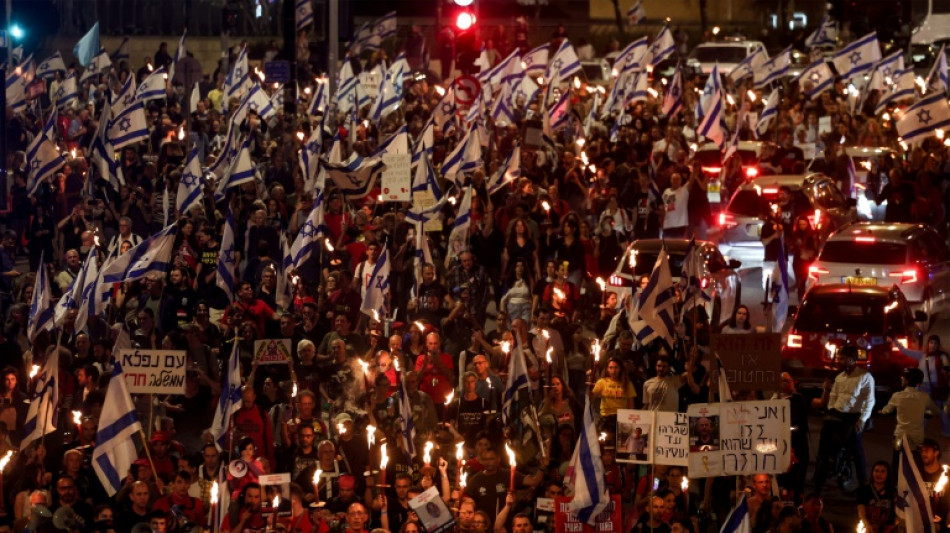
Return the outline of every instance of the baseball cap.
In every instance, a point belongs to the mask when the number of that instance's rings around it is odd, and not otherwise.
[[[929,447],[936,451],[940,451],[941,447],[939,443],[935,440],[931,438],[925,438],[917,448],[924,447]]]

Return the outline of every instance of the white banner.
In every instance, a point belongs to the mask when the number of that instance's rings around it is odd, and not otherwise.
[[[776,400],[690,405],[688,412],[690,454],[689,459],[690,477],[709,477],[723,475],[749,475],[757,473],[785,473],[790,465],[791,444],[790,411],[789,400]]]
[[[128,349],[119,351],[118,361],[121,365],[130,394],[184,394],[187,356],[185,351],[163,350],[140,350]]]

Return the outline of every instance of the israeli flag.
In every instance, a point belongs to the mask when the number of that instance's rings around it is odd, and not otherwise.
[[[742,494],[735,508],[730,512],[721,528],[720,533],[752,533],[751,521],[748,504],[745,494]],[[721,383],[727,380],[721,379]]]
[[[216,446],[219,450],[226,449],[227,437],[231,427],[232,417],[241,407],[241,390],[242,386],[240,360],[238,350],[238,343],[234,342],[228,362],[227,371],[224,375],[221,391],[210,431]]]
[[[482,155],[482,151],[477,124],[473,124],[465,136],[455,147],[451,153],[447,156],[440,170],[440,174],[447,180],[453,181],[461,187],[462,177],[465,172],[477,169],[483,167]]]
[[[336,96],[337,110],[340,114],[350,114],[359,107],[359,102],[362,98],[360,94],[362,92],[360,82],[358,78],[354,77],[349,79],[344,83],[339,85]]]
[[[809,49],[824,46],[834,46],[836,43],[837,33],[835,21],[826,13],[822,19],[819,25],[814,32],[809,35],[805,42],[805,46]]]
[[[100,49],[99,36],[99,24],[97,21],[92,27],[78,42],[74,47],[73,52],[82,66],[87,67],[98,53]]]
[[[770,125],[778,113],[779,101],[779,93],[778,89],[773,89],[766,101],[766,104],[759,118],[755,128],[756,136],[760,138],[764,137]]]
[[[718,62],[717,60],[712,71],[707,79],[702,93],[697,102],[695,110],[697,119],[701,121],[705,114],[705,109],[709,107],[710,102],[715,98],[719,98],[722,86],[718,68]]]
[[[28,323],[27,328],[27,337],[32,341],[41,331],[53,328],[54,309],[51,305],[51,291],[48,273],[48,269],[45,262],[45,258],[42,252],[41,256],[31,303]]]
[[[486,81],[491,85],[496,87],[505,84],[511,84],[523,75],[523,70],[521,66],[521,61],[517,50],[514,50],[503,60],[497,65],[489,70],[485,75]]]
[[[833,87],[835,77],[829,65],[822,58],[809,65],[800,75],[798,80],[802,93],[813,99],[829,88]]]
[[[99,480],[110,497],[116,494],[121,489],[127,473],[138,456],[135,444],[132,439],[132,435],[142,432],[142,426],[139,420],[127,386],[121,363],[116,360],[113,367],[113,373],[106,391],[106,396],[99,422],[91,462]]]
[[[913,69],[908,69],[895,75],[894,82],[889,89],[884,91],[879,99],[875,109],[875,114],[879,115],[885,112],[887,107],[902,100],[916,98],[916,92],[915,73]]]
[[[907,533],[934,533],[940,529],[934,527],[934,511],[931,504],[932,495],[930,489],[920,473],[914,454],[906,435],[901,438],[902,451],[900,455],[898,475],[896,515],[904,521]]]
[[[382,17],[375,22],[374,27],[375,34],[382,40],[395,35],[397,31],[397,18],[396,11],[392,11]]]
[[[325,114],[329,102],[328,91],[329,91],[328,84],[321,80],[322,81],[317,81],[313,90],[313,94],[308,112],[311,117],[322,116]]]
[[[93,168],[97,169],[100,178],[108,181],[117,192],[125,183],[119,163],[115,157],[115,150],[107,134],[111,119],[111,106],[105,104],[100,115],[97,131],[90,147],[91,157]]]
[[[45,135],[36,135],[27,148],[26,157],[28,168],[28,177],[27,190],[30,197],[34,196],[41,185],[57,171],[66,164],[55,144]]]
[[[140,279],[152,273],[163,275],[168,271],[171,265],[171,258],[178,229],[178,225],[172,224],[159,232],[147,238],[118,258],[103,269],[100,275],[100,287],[111,288],[111,284]]]
[[[629,71],[642,70],[644,67],[645,60],[650,49],[648,37],[645,36],[632,42],[625,47],[618,56],[614,64],[614,68],[618,74]]]
[[[772,332],[781,332],[787,317],[789,302],[789,289],[787,255],[784,240],[784,235],[780,239],[778,259],[773,271],[771,281],[772,315],[773,321]]]
[[[455,98],[454,81],[447,89],[432,113],[432,117],[435,125],[441,129],[444,129],[445,124],[453,118],[457,110],[457,104]]]
[[[60,298],[54,308],[53,327],[61,327],[69,310],[78,310],[87,284],[94,284],[98,274],[98,261],[96,253],[89,253],[78,274],[74,277],[69,286]],[[79,317],[77,317],[75,331],[79,331],[83,328],[79,325]],[[81,323],[85,325],[85,319]]]
[[[471,224],[472,186],[467,187],[459,207],[458,212],[455,218],[453,228],[450,234],[449,242],[467,242],[467,236]]]
[[[442,198],[442,192],[438,184],[430,158],[423,158],[422,164],[418,165],[412,181],[411,188],[412,193],[429,191],[434,199],[438,200]]]
[[[247,141],[246,140],[238,152],[237,156],[233,158],[232,162],[226,173],[225,177],[219,182],[215,192],[215,200],[219,201],[225,197],[229,189],[255,180],[256,176],[256,168],[251,159]]]
[[[295,28],[298,33],[307,26],[312,23],[314,18],[312,0],[297,0],[295,4]]]
[[[129,144],[148,139],[149,133],[143,103],[135,99],[135,87],[134,76],[130,75],[112,104],[111,109],[112,118],[109,123],[107,137],[115,149],[119,149]]]
[[[414,441],[416,434],[413,417],[413,411],[405,385],[405,372],[397,372],[399,379],[398,389],[396,394],[399,406],[399,410],[398,415],[400,434],[399,438],[403,448],[411,460],[415,458],[417,454]]]
[[[627,11],[627,17],[630,24],[635,25],[642,24],[645,20],[646,16],[646,12],[641,0],[637,0]]]
[[[521,58],[521,65],[525,75],[533,77],[544,75],[548,65],[549,55],[549,44],[544,44],[530,51]]]
[[[112,55],[112,60],[116,63],[129,60],[130,56],[127,49],[130,38],[127,36],[122,38],[122,40]]]
[[[754,76],[754,73],[764,65],[768,59],[767,53],[763,47],[759,47],[753,53],[748,56],[731,71],[727,75],[732,82],[738,84],[741,80]]]
[[[494,193],[508,185],[511,182],[517,179],[521,176],[521,150],[520,146],[516,145],[508,156],[505,161],[490,178],[487,185],[489,195]]]
[[[365,50],[371,51],[376,50],[380,47],[381,40],[374,27],[368,23],[364,23],[357,31],[354,36],[354,40],[349,47],[349,50],[353,56],[357,56]]]
[[[896,76],[904,70],[904,63],[903,50],[898,50],[881,59],[874,67],[874,70],[879,73],[886,84],[891,84]]]
[[[112,65],[111,60],[107,52],[101,48],[98,54],[94,56],[90,64],[83,72],[79,81],[82,83],[96,76],[106,74]]]
[[[764,62],[761,67],[754,71],[754,85],[756,89],[760,89],[772,82],[780,79],[788,73],[791,61],[791,47],[788,47],[780,53]]]
[[[723,114],[723,102],[721,89],[714,94],[713,98],[709,100],[703,114],[704,116],[702,121],[697,128],[697,134],[701,135],[707,139],[715,143],[721,150],[724,143],[724,132],[721,125]]]
[[[695,237],[689,241],[683,262],[680,279],[680,284],[684,299],[683,310],[680,317],[681,321],[686,315],[686,311],[702,303],[711,301],[711,298],[702,287],[703,271],[702,247],[696,245]]]
[[[181,36],[174,56],[168,70],[168,80],[170,84],[174,81],[175,75],[175,70],[177,65],[186,55],[186,48],[185,44],[187,33],[187,26],[183,32],[182,36]]]
[[[681,70],[677,68],[672,80],[662,102],[662,114],[668,117],[673,117],[683,108],[683,100],[682,77]]]
[[[836,70],[843,79],[848,80],[871,69],[882,57],[879,43],[875,31],[851,43],[836,53],[832,59]]]
[[[922,98],[906,110],[901,118],[897,121],[896,126],[898,134],[904,142],[913,145],[918,143],[934,134],[937,129],[947,129],[950,125],[950,104],[943,93],[933,93],[932,95]]]
[[[546,77],[551,85],[557,84],[582,70],[578,57],[574,48],[568,40],[564,38],[559,48],[548,64],[547,73]]]
[[[354,151],[345,161],[336,164],[328,162],[322,164],[327,171],[327,175],[333,182],[347,200],[354,200],[363,198],[371,192],[375,185],[385,166],[380,158],[374,157],[363,157]]]
[[[583,428],[576,445],[568,469],[568,476],[569,482],[573,487],[573,496],[568,508],[576,515],[578,521],[592,526],[596,525],[596,519],[607,507],[610,502],[610,496],[606,486],[605,475],[597,429],[595,425],[590,395],[586,395],[585,408],[583,418]]]
[[[225,94],[224,101],[226,102],[232,98],[239,98],[251,87],[251,83],[246,45],[241,51],[233,67],[229,73],[225,81]]]
[[[237,250],[235,242],[235,230],[236,226],[232,212],[230,209],[228,212],[220,246],[216,271],[216,284],[227,296],[229,301],[234,301],[234,290],[236,279],[236,273],[237,269],[236,256]]]
[[[388,247],[382,246],[382,250],[374,266],[369,278],[360,280],[363,298],[360,310],[363,314],[373,317],[375,312],[380,317],[388,316],[386,299],[390,293],[390,264]]]
[[[566,127],[571,117],[571,91],[564,91],[556,103],[552,106],[548,112],[548,116],[551,132],[555,132]]]
[[[669,259],[666,249],[661,249],[647,285],[641,294],[638,301],[638,313],[636,317],[631,317],[631,326],[637,338],[641,344],[646,344],[656,338],[662,338],[672,347],[674,326],[673,313],[673,297],[674,291],[672,278],[669,265]]]
[[[515,84],[512,94],[512,103],[517,106],[520,99],[522,109],[526,110],[536,101],[541,90],[536,81],[526,74],[520,81]]]
[[[74,327],[75,332],[84,329],[90,318],[96,315],[96,296],[98,292],[99,268],[98,261],[96,253],[90,253],[91,262],[87,259],[87,266],[84,266],[83,280],[79,297],[79,309]]]
[[[176,209],[179,214],[184,215],[193,207],[200,204],[200,202],[203,197],[203,174],[200,163],[198,159],[198,150],[195,146],[190,152],[181,178],[179,184],[176,196]]]
[[[928,90],[940,92],[945,94],[950,86],[948,83],[948,69],[945,48],[946,44],[943,44],[937,57],[927,77],[927,84]]]
[[[316,176],[320,168],[320,163],[319,156],[322,149],[322,129],[316,126],[311,132],[310,136],[300,151],[299,158],[299,164],[301,169],[305,184],[304,190],[309,191],[314,190],[314,185]]]
[[[655,67],[661,62],[673,54],[675,50],[676,45],[669,26],[664,26],[657,35],[649,49],[650,62],[650,66]]]
[[[298,233],[290,249],[290,257],[294,268],[298,268],[309,259],[315,248],[320,247],[320,240],[326,236],[327,230],[325,223],[324,214],[325,209],[323,191],[317,193],[313,207],[305,222]]]
[[[649,74],[645,71],[633,72],[628,74],[628,85],[624,92],[624,96],[625,100],[624,107],[632,103],[643,101],[647,101],[649,97],[648,88]]]
[[[157,99],[162,99],[166,97],[166,77],[168,74],[164,66],[162,66],[149,74],[149,75],[135,91],[135,99],[142,102]]]
[[[58,50],[51,56],[38,65],[36,69],[36,75],[43,78],[53,77],[56,72],[66,72],[66,66],[61,54]]]
[[[59,349],[51,350],[41,373],[38,377],[22,431],[23,438],[20,443],[20,449],[25,450],[34,441],[41,439],[46,435],[56,431],[57,409],[60,398],[59,367]],[[41,271],[46,270],[44,265]]]
[[[515,123],[515,117],[510,96],[510,89],[506,84],[496,99],[495,103],[491,111],[491,115],[497,125],[502,127]]]
[[[515,409],[518,399],[518,392],[526,388],[530,392],[531,383],[528,371],[522,344],[517,334],[514,339],[514,346],[509,358],[508,365],[508,375],[505,390],[503,395],[502,416],[503,425],[507,426],[510,422],[518,419],[518,415]]]
[[[56,91],[51,95],[56,107],[61,108],[69,105],[71,106],[78,101],[78,87],[75,73],[70,73],[59,85]]]
[[[413,145],[411,161],[412,166],[416,166],[424,156],[430,157],[434,149],[434,118],[430,117]]]
[[[374,121],[378,121],[384,118],[397,109],[401,103],[403,98],[404,76],[409,70],[409,66],[404,54],[400,54],[390,67],[387,73],[382,77],[379,92],[373,106],[370,111],[370,116]]]

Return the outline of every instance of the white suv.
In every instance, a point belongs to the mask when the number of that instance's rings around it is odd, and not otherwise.
[[[764,45],[758,41],[723,41],[702,43],[692,50],[687,59],[687,65],[699,68],[706,76],[712,72],[714,66],[718,61],[720,74],[726,75],[750,55],[760,48],[764,49]]]

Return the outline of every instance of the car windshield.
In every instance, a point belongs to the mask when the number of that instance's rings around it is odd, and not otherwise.
[[[603,80],[603,70],[600,64],[586,64],[582,66],[582,67],[587,80],[592,82],[595,81]]]
[[[642,275],[650,275],[656,263],[658,252],[654,251],[645,252],[639,250],[636,256],[636,265],[634,269],[634,274],[638,277]],[[669,252],[669,265],[670,271],[674,277],[678,277],[682,269],[682,265],[686,254],[679,252]]]
[[[755,217],[759,216],[761,209],[760,198],[754,189],[740,189],[733,197],[730,202],[727,210],[735,215],[750,217]]]
[[[712,63],[717,61],[720,63],[739,63],[746,58],[747,54],[746,49],[740,46],[730,46],[726,47],[698,47],[690,54],[690,58],[695,59],[702,63]]]
[[[833,294],[809,295],[806,299],[795,320],[794,327],[796,331],[817,332],[833,332],[854,334],[873,333],[883,334],[885,325],[884,308],[887,301],[885,297],[875,297],[864,294],[851,294],[831,293]]]
[[[862,242],[847,240],[831,240],[826,242],[819,256],[819,261],[837,263],[853,263],[858,262],[885,265],[900,265],[906,263],[906,245],[902,243],[884,242]]]

